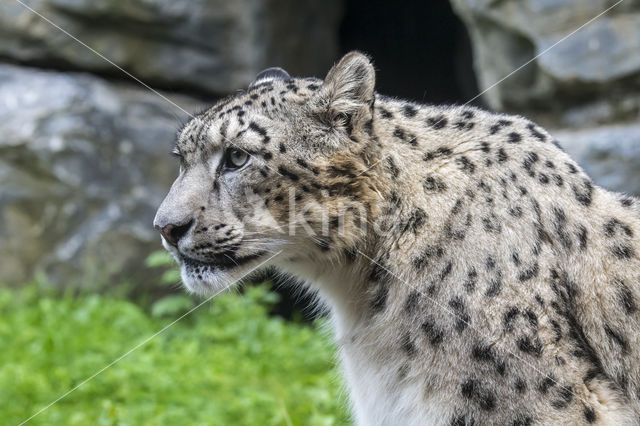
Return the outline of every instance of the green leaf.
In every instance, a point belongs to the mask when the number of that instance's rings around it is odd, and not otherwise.
[[[155,317],[174,316],[178,316],[186,312],[194,306],[194,301],[189,297],[185,295],[173,295],[171,296],[167,296],[157,301],[152,305],[151,314]]]
[[[167,270],[163,273],[160,279],[160,284],[173,285],[181,282],[180,272],[179,269],[175,268]]]
[[[171,255],[171,254],[164,250],[160,250],[151,253],[145,260],[145,265],[152,268],[164,266],[168,266],[175,265],[175,261]]]

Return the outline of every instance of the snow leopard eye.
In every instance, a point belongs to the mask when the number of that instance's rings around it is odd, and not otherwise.
[[[225,153],[224,168],[228,170],[235,170],[240,168],[246,164],[249,158],[249,154],[245,151],[240,149],[234,148],[228,148]]]

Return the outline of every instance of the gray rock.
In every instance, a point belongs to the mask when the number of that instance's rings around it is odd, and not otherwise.
[[[243,0],[239,1],[209,0],[31,0],[25,3],[44,17],[147,83],[166,88],[191,89],[216,94],[225,94],[245,86],[261,69],[275,65],[287,68],[292,75],[323,75],[337,54],[337,31],[341,14],[341,0],[317,2],[310,0]],[[2,1],[0,5],[0,56],[24,63],[90,71],[111,76],[127,78],[110,64],[16,1]]]
[[[540,37],[536,43],[537,52],[541,53],[547,50],[538,60],[541,69],[554,79],[561,82],[577,82],[587,84],[600,84],[614,81],[640,73],[640,13],[633,14],[610,17],[604,16],[586,26],[573,36],[558,34],[546,37]]]
[[[640,124],[603,126],[595,128],[576,130],[562,130],[552,131],[553,136],[557,138],[561,145],[585,170],[596,183],[606,188],[617,191],[640,196]]]
[[[451,0],[452,4],[467,26],[472,40],[476,72],[481,89],[487,89],[540,54],[532,63],[489,90],[483,97],[492,108],[522,112],[537,109],[562,111],[571,106],[607,101],[613,113],[625,106],[618,105],[631,95],[637,98],[640,93],[640,0],[627,0],[604,15],[575,31],[613,4],[606,0],[490,0]],[[620,118],[613,115],[610,120]]]
[[[145,90],[107,83],[98,78],[80,74],[36,71],[32,69],[0,64],[0,202],[0,283],[21,283],[38,275],[44,275],[53,282],[68,284],[98,285],[107,283],[148,282],[149,276],[142,264],[147,253],[159,247],[159,237],[152,228],[153,214],[177,172],[177,164],[168,155],[180,121],[186,119],[186,114],[163,99]],[[195,110],[195,102],[183,97],[174,100],[187,110]]]

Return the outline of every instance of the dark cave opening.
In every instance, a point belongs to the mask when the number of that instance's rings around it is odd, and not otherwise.
[[[347,0],[345,4],[344,16],[340,30],[341,54],[353,50],[360,50],[372,56],[377,69],[377,91],[386,95],[413,100],[422,103],[465,103],[477,93],[477,86],[472,67],[471,47],[466,28],[454,13],[448,0],[436,0],[426,1],[410,0],[399,3],[393,8],[388,1]]]

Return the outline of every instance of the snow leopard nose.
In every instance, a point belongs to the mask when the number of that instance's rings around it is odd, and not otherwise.
[[[177,247],[180,240],[189,230],[193,224],[193,219],[187,223],[181,225],[169,224],[162,227],[155,225],[155,227],[161,234],[166,241],[171,245]]]

